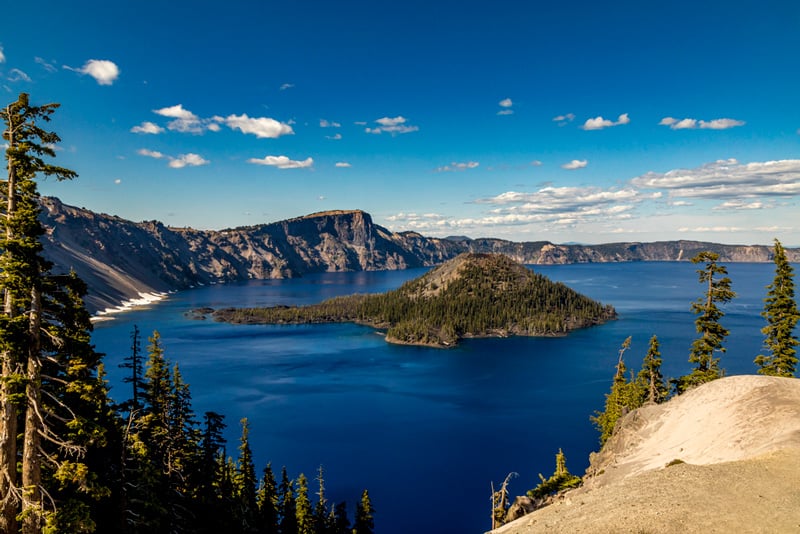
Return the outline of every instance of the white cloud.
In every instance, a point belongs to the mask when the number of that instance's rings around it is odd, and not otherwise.
[[[118,67],[114,62],[107,60],[90,59],[82,67],[77,69],[66,66],[63,68],[86,75],[88,75],[95,79],[99,85],[111,85],[118,79],[120,72]]]
[[[164,117],[187,120],[199,120],[199,117],[190,111],[183,108],[182,104],[178,104],[173,106],[153,110],[153,112]]]
[[[136,152],[140,155],[157,159],[163,159],[167,157],[162,153],[157,151],[153,151],[148,149],[141,149]]]
[[[334,134],[336,135],[330,136],[326,136],[325,135],[326,139],[335,140],[340,140],[342,139],[342,135],[339,133]]]
[[[600,116],[586,120],[584,124],[581,128],[585,130],[597,130],[610,127],[627,124],[631,122],[627,113],[623,113],[618,117],[617,121],[611,121]]]
[[[4,63],[6,62],[6,58],[2,46],[0,46],[0,63]]]
[[[174,168],[182,168],[188,166],[200,166],[209,164],[210,162],[197,154],[191,153],[182,154],[170,160],[169,167]]]
[[[335,165],[335,167],[340,168],[350,168],[351,166],[352,165],[348,162],[336,162]]]
[[[292,160],[286,156],[281,155],[279,156],[272,156],[268,155],[261,159],[255,158],[251,158],[247,160],[248,163],[260,165],[277,167],[279,169],[309,168],[313,165],[313,159],[309,157],[301,161]]]
[[[239,130],[246,134],[252,134],[259,138],[277,138],[283,135],[287,135],[294,134],[293,128],[289,125],[268,117],[250,118],[245,114],[240,115],[230,115],[222,120],[229,128]]]
[[[154,110],[153,113],[166,117],[175,119],[167,124],[167,128],[172,131],[176,131],[184,133],[189,133],[200,134],[206,130],[210,122],[209,120],[202,120],[196,115],[183,107],[181,103],[176,105]]]
[[[32,80],[28,74],[21,70],[16,68],[9,69],[7,80],[11,82],[19,82],[17,81],[31,82]]]
[[[145,121],[141,125],[135,126],[130,129],[130,132],[134,133],[151,134],[158,134],[164,132],[164,128],[159,126],[153,122]]]
[[[677,169],[662,173],[651,172],[632,179],[630,183],[636,187],[647,189],[661,189],[669,192],[671,198],[705,198],[716,199],[753,198],[765,196],[794,196],[800,194],[800,160],[781,160],[741,164],[735,159],[714,161],[693,169]]]
[[[658,125],[669,126],[672,130],[691,129],[708,129],[719,130],[732,128],[745,125],[744,121],[727,118],[714,119],[710,121],[700,120],[692,118],[677,119],[672,117],[663,117]]]
[[[280,86],[279,90],[282,91],[295,87],[295,84],[289,83],[285,83]]]
[[[122,183],[122,180],[120,179],[115,179],[114,182],[114,184],[118,185]]]
[[[719,211],[726,210],[759,210],[768,208],[773,206],[771,206],[759,201],[748,202],[740,199],[731,199],[711,209]]]
[[[375,128],[365,128],[366,133],[379,134],[386,132],[393,135],[414,132],[420,129],[416,126],[408,125],[406,117],[398,116],[393,118],[385,117],[373,121],[379,124],[379,126]]]
[[[497,112],[497,115],[510,115],[514,113],[513,109],[510,108],[514,105],[511,98],[505,98],[498,103],[503,109]]]
[[[740,232],[745,229],[739,227],[725,226],[715,226],[711,227],[707,226],[701,226],[699,227],[690,228],[688,227],[684,227],[678,228],[678,232],[684,233],[691,232],[716,232],[721,233],[736,232]]]
[[[341,127],[341,124],[337,122],[333,121],[329,121],[324,119],[320,119],[319,126],[322,128],[337,128]]]
[[[530,162],[530,165],[533,166],[538,167],[543,165],[542,161],[538,160],[534,160]]]
[[[584,168],[588,165],[588,160],[573,160],[569,162],[561,165],[562,168],[568,170],[574,170]]]
[[[165,159],[169,160],[168,166],[171,168],[182,168],[188,166],[199,166],[209,164],[210,162],[197,154],[191,153],[183,154],[173,157],[162,153],[158,151],[154,151],[147,149],[141,149],[137,151],[139,155],[156,159]]]
[[[54,63],[49,63],[43,58],[37,56],[34,59],[35,62],[40,65],[48,72],[52,73],[58,70]]]
[[[568,113],[564,115],[559,115],[553,118],[553,121],[558,123],[559,126],[564,126],[575,119],[575,115],[572,113]]]
[[[443,166],[436,169],[437,172],[443,172],[464,171],[464,170],[477,168],[479,166],[479,162],[473,161],[467,162],[453,162],[449,165]]]

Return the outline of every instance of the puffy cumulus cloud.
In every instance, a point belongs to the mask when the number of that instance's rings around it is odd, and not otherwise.
[[[156,159],[165,159],[169,161],[168,166],[171,168],[182,168],[188,166],[200,166],[209,164],[210,162],[199,155],[193,153],[181,154],[175,157],[167,155],[161,152],[147,149],[141,149],[137,151],[139,155]]]
[[[393,135],[402,134],[418,131],[420,129],[416,126],[410,125],[405,117],[401,116],[398,116],[393,118],[385,117],[373,121],[379,125],[379,126],[372,128],[367,127],[365,130],[367,133],[378,134],[385,132]]]
[[[584,168],[588,165],[588,160],[573,160],[569,162],[561,165],[561,168],[568,170],[574,170]]]
[[[350,168],[352,165],[348,162],[336,162],[335,165],[335,167],[340,168]]]
[[[104,60],[90,59],[81,68],[75,68],[64,66],[64,68],[81,74],[88,75],[95,79],[99,85],[112,85],[119,77],[120,71],[117,65],[113,62],[109,60]]]
[[[294,134],[292,127],[286,123],[282,123],[272,118],[264,117],[252,118],[245,114],[240,115],[230,115],[220,120],[231,129],[238,130],[246,134],[252,134],[259,138],[277,138],[283,135],[289,135]]]
[[[260,165],[276,167],[279,169],[286,169],[309,168],[313,166],[313,158],[309,157],[304,160],[292,160],[286,156],[273,156],[269,155],[262,158],[251,158],[247,160],[248,163]]]
[[[154,151],[147,149],[139,149],[136,153],[142,156],[158,159],[163,159],[167,157],[162,153],[158,151]]]
[[[337,128],[341,127],[341,124],[337,122],[333,121],[329,121],[324,119],[320,119],[319,126],[322,128]]]
[[[197,154],[191,153],[182,154],[170,159],[169,167],[174,168],[182,168],[188,166],[201,166],[209,164],[210,162]]]
[[[627,113],[622,113],[615,122],[608,119],[605,119],[601,116],[593,118],[587,119],[581,128],[584,130],[597,130],[620,125],[630,124],[630,120]]]
[[[130,132],[134,133],[149,134],[158,134],[164,132],[164,128],[154,123],[149,121],[145,121],[139,125],[131,128]]]
[[[781,160],[741,164],[735,158],[708,163],[693,169],[677,169],[662,173],[650,172],[644,175],[634,178],[629,182],[635,187],[646,189],[658,189],[667,191],[672,198],[693,198],[724,199],[770,197],[788,197],[800,194],[800,160]]]
[[[497,103],[502,109],[496,113],[498,115],[510,115],[514,113],[513,108],[512,110],[513,102],[511,98],[506,98]]]
[[[436,168],[436,172],[445,172],[464,171],[468,169],[473,169],[479,167],[479,162],[473,161],[467,162],[451,162],[451,164]]]
[[[690,129],[702,129],[723,130],[745,125],[745,121],[727,118],[716,119],[708,121],[691,118],[678,119],[671,117],[663,117],[659,123],[659,125],[667,126],[671,129],[675,130]]]
[[[161,116],[174,119],[167,124],[168,130],[184,133],[190,133],[199,134],[205,131],[210,120],[202,120],[196,115],[183,107],[181,103],[176,105],[153,110],[153,112]]]

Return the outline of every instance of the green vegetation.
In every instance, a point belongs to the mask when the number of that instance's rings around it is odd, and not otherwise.
[[[727,276],[727,268],[716,263],[720,256],[712,252],[701,252],[692,259],[692,264],[705,263],[705,267],[698,271],[700,284],[706,284],[705,294],[691,305],[691,309],[698,316],[695,322],[696,331],[702,335],[693,342],[690,352],[689,362],[697,364],[690,374],[679,378],[676,383],[676,388],[679,393],[696,386],[724,376],[719,366],[720,359],[713,356],[717,352],[724,353],[723,341],[730,332],[719,323],[724,314],[717,303],[727,303],[737,295],[731,288],[731,280]]]
[[[615,311],[578,293],[561,283],[555,283],[502,255],[464,254],[434,269],[425,275],[384,294],[337,297],[315,305],[299,307],[279,307],[217,310],[215,317],[219,320],[236,323],[296,324],[303,323],[354,322],[387,329],[387,341],[438,346],[451,346],[464,337],[523,335],[562,335],[574,329],[602,323],[615,317]]]
[[[582,481],[581,477],[573,475],[569,472],[566,466],[566,457],[560,448],[556,456],[556,468],[551,478],[545,479],[540,472],[539,477],[541,481],[536,487],[528,491],[527,494],[531,499],[540,499],[560,492],[569,489],[575,488],[581,485]]]
[[[116,532],[124,534],[193,532],[202,533],[308,533],[352,534],[343,502],[332,507],[324,497],[322,471],[319,476],[320,496],[312,515],[305,476],[290,480],[284,467],[280,488],[268,464],[261,480],[257,480],[249,438],[250,426],[244,418],[237,460],[226,456],[223,416],[207,411],[202,427],[191,407],[191,393],[178,368],[169,363],[157,331],[152,334],[146,356],[142,354],[138,327],[132,333],[131,355],[121,366],[131,372],[124,382],[132,384],[132,397],[116,406],[109,398],[101,359],[91,343],[92,323],[82,300],[88,288],[74,273],[55,275],[42,255],[40,208],[36,177],[41,174],[61,179],[74,178],[75,172],[46,163],[43,157],[54,157],[58,136],[41,128],[59,105],[31,106],[25,93],[2,110],[8,179],[0,190],[0,292],[3,306],[0,321],[0,532],[14,534]],[[355,517],[358,534],[371,534],[373,527],[373,509],[365,491]]]
[[[769,323],[760,331],[765,335],[764,346],[769,351],[769,355],[760,355],[756,357],[755,362],[759,367],[758,372],[765,375],[791,377],[795,374],[798,361],[795,348],[798,344],[798,340],[793,333],[795,327],[800,317],[795,299],[793,275],[793,269],[787,260],[785,252],[780,242],[776,238],[774,251],[775,274],[773,282],[767,287],[768,291],[762,316]]]

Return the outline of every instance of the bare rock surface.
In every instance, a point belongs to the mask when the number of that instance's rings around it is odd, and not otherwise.
[[[523,517],[495,531],[499,534],[518,534],[540,532],[577,532],[596,533],[625,532],[658,533],[708,532],[767,533],[800,532],[800,379],[757,376],[732,376],[708,383],[662,405],[647,406],[626,416],[602,452],[593,455],[584,486],[567,494],[557,503]]]

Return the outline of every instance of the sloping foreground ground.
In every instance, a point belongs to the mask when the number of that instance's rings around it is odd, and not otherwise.
[[[800,532],[800,380],[758,376],[733,376],[711,382],[662,405],[645,407],[628,415],[601,454],[594,455],[588,473],[598,473],[587,479],[584,487],[566,494],[560,502],[521,518],[495,531],[499,534],[518,534],[540,532],[631,533],[738,532],[767,533]]]

